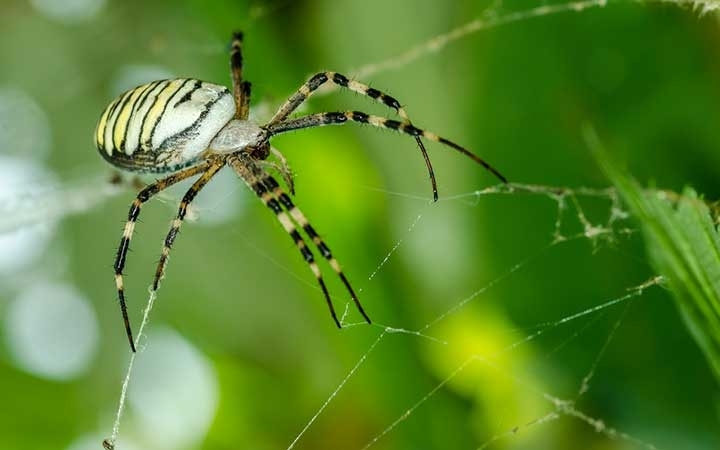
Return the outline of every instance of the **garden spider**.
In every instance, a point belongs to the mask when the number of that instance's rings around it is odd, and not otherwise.
[[[323,278],[312,251],[298,230],[299,226],[339,277],[365,320],[371,322],[336,259],[304,215],[265,168],[274,168],[282,174],[293,193],[292,178],[283,156],[268,143],[272,137],[288,131],[351,122],[355,122],[398,131],[414,137],[425,160],[433,190],[433,198],[437,201],[437,187],[432,167],[421,138],[441,143],[471,158],[504,182],[505,178],[481,158],[457,144],[435,134],[413,126],[397,99],[336,72],[321,72],[312,77],[289,98],[266,124],[260,125],[248,119],[251,84],[242,80],[242,33],[233,33],[230,53],[232,92],[225,87],[189,78],[156,81],[139,86],[120,95],[105,109],[98,123],[95,135],[96,145],[101,155],[110,163],[122,169],[137,172],[170,174],[142,188],[132,204],[114,262],[115,280],[122,315],[131,350],[136,352],[124,295],[123,274],[128,249],[141,206],[157,193],[189,177],[200,175],[183,196],[176,216],[166,237],[152,286],[156,291],[163,275],[169,254],[190,203],[204,186],[227,164],[276,216],[283,228],[291,237],[319,283],[334,321],[341,327]],[[395,110],[402,120],[393,120],[356,111],[316,113],[294,118],[288,118],[312,93],[325,84],[333,84],[371,98]],[[280,160],[281,166],[266,161],[271,152]]]

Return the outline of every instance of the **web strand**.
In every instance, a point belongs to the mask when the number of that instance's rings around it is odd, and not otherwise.
[[[387,326],[368,351],[361,356],[358,364],[365,361],[369,353],[382,339],[397,333],[417,336],[443,346],[453,346],[454,343],[428,335],[425,331],[459,310],[495,285],[529,264],[550,248],[574,240],[585,238],[592,240],[600,235],[613,233],[612,224],[623,217],[619,210],[613,190],[555,188],[526,185],[512,185],[507,189],[491,189],[451,198],[457,200],[489,194],[522,192],[549,196],[557,201],[570,196],[573,200],[579,223],[583,225],[584,231],[573,236],[555,239],[535,254],[514,265],[499,277],[457,302],[449,309],[417,330],[409,330]],[[630,300],[643,294],[647,288],[662,284],[662,277],[655,277],[628,290],[627,294],[550,322],[538,324],[538,330],[504,348],[496,355],[485,356],[476,354],[472,355],[368,442],[363,450],[371,447],[405,421],[418,409],[474,362],[483,362],[502,372],[491,360],[522,345],[534,340],[548,331],[585,317],[604,312],[610,308],[622,304],[627,304],[593,361],[588,372],[581,381],[576,400],[587,391],[598,365],[624,318]],[[574,402],[568,402],[541,390],[533,388],[536,393],[553,404],[555,410],[539,418],[514,427],[506,432],[492,437],[478,448],[482,449],[501,439],[515,435],[523,429],[552,421],[564,416],[574,417],[592,426],[594,430],[612,438],[619,438],[648,449],[654,450],[655,446],[611,427],[604,426],[604,422],[588,415],[575,408]],[[609,227],[596,227],[584,215],[577,196],[608,198],[612,210],[608,220]],[[293,442],[293,446],[327,405],[355,372],[356,365],[339,386]],[[382,259],[379,267],[383,266],[398,248],[398,244]],[[521,380],[511,374],[503,372],[505,376],[509,375],[520,385],[527,387],[531,384]],[[569,340],[576,338],[590,325],[586,324],[580,331],[571,336]],[[421,215],[407,229],[407,233],[412,233]],[[558,208],[558,214],[564,214],[564,208]],[[401,237],[398,242],[402,242],[406,237]]]
[[[465,201],[473,198],[476,203],[479,197],[492,194],[520,194],[524,193],[547,196],[558,202],[568,196],[572,197],[579,223],[583,225],[584,231],[575,235],[553,240],[534,254],[515,264],[501,275],[457,302],[450,308],[415,331],[380,324],[382,331],[307,423],[289,446],[288,450],[294,448],[299,441],[367,360],[379,344],[389,336],[403,334],[419,337],[435,344],[451,347],[458,344],[431,335],[427,332],[435,325],[455,313],[499,283],[507,279],[537,259],[549,249],[563,243],[584,238],[591,239],[598,235],[587,231],[595,228],[583,214],[578,198],[583,196],[606,198],[615,210],[614,191],[605,189],[598,190],[582,188],[578,189],[546,187],[529,185],[511,185],[507,187],[495,187],[452,197],[444,201]],[[397,427],[470,365],[479,361],[487,364],[491,359],[536,339],[548,331],[578,319],[600,313],[640,295],[648,288],[662,283],[662,278],[656,277],[633,288],[625,295],[561,318],[555,321],[535,325],[538,329],[501,350],[499,354],[488,356],[473,354],[364,446],[369,448]],[[584,421],[597,429],[602,421],[592,418],[548,393],[541,392],[542,396],[563,407],[544,416],[516,427],[503,434],[491,437],[480,449],[501,438],[515,434],[525,428],[548,422],[563,416],[572,416]],[[119,434],[120,424],[124,411],[127,391],[132,375],[135,355],[131,355],[124,381],[111,437],[104,442],[105,448],[113,448]],[[380,261],[369,277],[370,282],[395,254],[423,217],[422,213],[417,215],[391,249]],[[620,323],[619,319],[594,361],[591,369],[582,381],[578,396],[586,392],[597,365]],[[138,335],[138,342],[145,337],[144,331],[157,293],[151,290]],[[647,448],[654,447],[610,427],[599,430],[611,437],[618,437],[642,444]],[[608,223],[622,219],[622,214],[610,213]],[[611,227],[603,229],[603,233],[614,233]],[[568,338],[572,340],[581,333],[584,329]],[[558,208],[558,214],[565,214],[564,208]]]
[[[42,185],[42,181],[32,186],[25,192],[20,192],[12,197],[4,199],[0,205],[0,235],[38,224],[52,223],[65,217],[81,213],[90,210],[108,199],[118,195],[124,191],[124,187],[108,182],[108,176],[59,185]]]
[[[552,5],[543,5],[527,10],[492,16],[487,18],[477,18],[457,27],[446,33],[438,35],[404,52],[378,62],[367,64],[349,72],[356,75],[357,79],[366,79],[377,74],[397,70],[404,67],[418,59],[442,51],[447,45],[481,31],[530,19],[568,12],[581,12],[591,8],[597,8],[606,6],[608,0],[589,0]]]
[[[326,400],[303,428],[300,432],[287,448],[287,450],[293,449],[298,442],[337,395],[363,364],[376,347],[383,339],[386,333],[382,332],[370,346],[366,352],[361,357]]]
[[[562,244],[581,239],[591,240],[596,247],[598,237],[615,233],[613,225],[625,217],[621,212],[614,189],[565,188],[517,184],[497,186],[465,194],[447,197],[441,201],[460,201],[473,200],[473,206],[481,196],[497,194],[508,195],[526,194],[546,196],[552,199],[559,205],[554,239],[537,252],[511,267],[501,275],[457,302],[450,308],[416,330],[411,330],[378,324],[375,325],[384,327],[383,331],[314,415],[288,448],[293,448],[328,405],[356,372],[358,368],[381,341],[392,335],[403,334],[419,337],[437,345],[452,347],[459,344],[427,334],[435,325],[454,314],[498,284],[539,258],[548,250]],[[529,383],[505,372],[492,361],[498,357],[538,338],[547,332],[582,318],[595,315],[591,324],[610,308],[623,304],[640,295],[649,287],[661,284],[663,278],[655,277],[632,288],[624,295],[561,318],[555,321],[538,324],[536,331],[507,346],[494,355],[471,355],[367,443],[362,450],[370,448],[399,426],[468,367],[477,362],[487,364],[511,377],[521,386],[528,387]],[[494,436],[478,448],[486,448],[492,443],[515,434],[528,427],[546,423],[564,416],[572,416],[592,425],[595,430],[613,438],[621,438],[650,449],[655,447],[610,427],[599,429],[600,420],[593,418],[578,410],[568,402],[534,387],[533,392],[552,403],[556,410],[498,435]],[[604,198],[611,203],[611,212],[608,216],[607,226],[594,225],[586,216],[579,200],[583,197]],[[581,381],[576,400],[587,391],[601,359],[625,316],[626,307],[608,335],[604,343],[594,359],[590,369]],[[566,213],[565,198],[570,198],[578,222],[584,231],[557,239],[562,227],[562,218]],[[419,213],[371,274],[369,281],[379,272],[396,252],[400,246],[416,228],[423,215]],[[576,338],[588,328],[590,324],[585,325],[580,331],[573,334],[563,345]],[[397,193],[389,193],[413,200],[425,201],[428,199]]]
[[[144,310],[141,324],[137,336],[135,344],[138,352],[131,354],[126,373],[122,386],[115,420],[113,424],[111,437],[102,442],[106,450],[113,450],[119,435],[121,422],[125,409],[127,396],[127,392],[131,379],[136,357],[143,352],[145,346],[140,346],[141,341],[145,336],[144,331],[146,326],[149,322],[150,313],[154,305],[155,300],[157,296],[157,291],[149,288],[149,295],[146,307]]]
[[[500,372],[503,376],[512,378],[518,384],[526,388],[531,387],[531,383],[520,379],[505,370],[493,362],[498,357],[514,349],[535,339],[547,331],[583,317],[590,315],[622,303],[628,304],[630,300],[643,294],[648,287],[658,285],[663,281],[661,277],[656,277],[630,289],[628,294],[608,301],[596,306],[557,320],[548,324],[542,324],[542,329],[506,347],[497,353],[492,355],[473,354],[460,364],[445,378],[436,385],[364,446],[363,450],[367,449],[376,443],[408,418],[434,395],[473,363],[480,362]],[[590,381],[595,374],[598,365],[620,325],[624,319],[627,311],[627,304],[620,316],[615,322],[609,334],[595,357],[587,374],[583,377],[575,400],[571,401],[562,400],[533,386],[532,391],[549,401],[555,406],[556,410],[542,417],[512,428],[506,432],[492,437],[478,448],[485,448],[497,440],[517,434],[521,430],[528,427],[554,420],[564,415],[575,417],[594,427],[595,431],[603,433],[612,438],[619,438],[650,449],[656,449],[653,445],[607,426],[602,421],[591,417],[576,409],[574,405],[579,397],[588,390]],[[458,343],[445,342],[442,344],[451,346]]]

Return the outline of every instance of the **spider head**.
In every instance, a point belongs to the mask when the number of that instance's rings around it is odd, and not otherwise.
[[[247,151],[253,159],[258,160],[263,160],[267,159],[270,153],[270,146],[268,141],[260,143],[260,145],[252,147],[247,147]]]

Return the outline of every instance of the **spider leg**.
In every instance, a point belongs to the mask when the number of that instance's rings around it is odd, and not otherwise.
[[[380,102],[393,109],[406,121],[409,121],[408,115],[398,100],[391,96],[360,82],[351,79],[339,73],[327,71],[329,72],[320,72],[313,76],[306,82],[284,103],[270,120],[267,125],[273,125],[285,120],[292,113],[318,89],[322,86],[329,83],[352,91]]]
[[[292,195],[295,195],[293,174],[287,160],[281,152],[270,145],[270,151],[278,160],[280,164],[263,160],[258,160],[257,163],[259,163],[261,167],[269,167],[276,171],[282,176]]]
[[[288,166],[269,161],[261,160],[257,162],[259,166],[265,169],[271,169],[277,172],[283,179],[288,187],[289,190],[292,195],[295,195],[294,184],[293,178]]]
[[[278,200],[274,195],[272,191],[267,188],[263,181],[265,175],[249,156],[245,154],[233,155],[228,159],[228,163],[248,186],[275,215],[284,229],[293,240],[301,254],[315,276],[322,290],[332,317],[338,328],[342,328],[332,303],[330,295],[323,278],[321,272],[312,252],[305,241],[297,230],[291,218],[282,208]]]
[[[236,115],[236,119],[245,120],[249,117],[249,108],[251,89],[251,83],[242,80],[242,73],[243,61],[242,52],[243,32],[234,32],[232,38],[230,53],[231,76],[233,87],[233,93],[237,108]]]
[[[170,229],[164,241],[163,247],[160,259],[157,266],[153,282],[152,289],[156,291],[159,287],[159,283],[164,274],[165,269],[170,252],[184,219],[188,206],[196,196],[219,170],[223,168],[225,164],[224,160],[220,160],[209,167],[194,183],[186,192],[181,200],[176,218],[173,221]]]
[[[119,245],[114,263],[115,279],[121,311],[125,326],[126,332],[132,351],[135,352],[135,347],[132,333],[124,294],[123,271],[125,265],[127,253],[137,219],[140,213],[142,204],[148,201],[152,196],[185,179],[207,170],[210,166],[211,162],[205,162],[195,166],[191,167],[170,175],[147,186],[138,193],[129,210],[128,216]]]
[[[365,84],[351,79],[337,72],[320,72],[312,77],[297,90],[279,109],[266,126],[272,126],[282,122],[318,89],[328,83],[347,89],[380,102],[395,110],[405,122],[411,123],[408,115],[397,99]],[[434,202],[438,200],[437,185],[433,168],[425,147],[420,138],[416,135],[415,139],[424,159],[432,185]]]
[[[266,128],[270,137],[275,135],[294,130],[332,125],[341,125],[347,123],[348,121],[371,125],[376,127],[394,130],[412,136],[417,139],[422,138],[445,145],[463,154],[482,166],[501,181],[507,184],[507,179],[496,169],[483,159],[465,148],[449,140],[434,133],[415,127],[411,123],[394,120],[357,111],[347,111],[343,112],[327,112],[308,115],[293,119],[289,119]]]
[[[353,289],[343,272],[341,267],[329,248],[319,236],[300,209],[295,205],[287,194],[282,189],[274,178],[270,175],[266,175],[262,182],[274,195],[278,199],[282,205],[290,214],[296,223],[301,226],[303,230],[313,242],[322,255],[328,262],[343,283],[350,294],[353,301],[356,307],[368,324],[372,322],[364,310]]]

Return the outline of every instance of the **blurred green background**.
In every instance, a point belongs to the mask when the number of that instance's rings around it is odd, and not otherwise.
[[[229,172],[204,192],[176,244],[133,376],[117,449],[261,449],[453,449],[720,449],[720,397],[715,379],[679,317],[668,292],[657,287],[610,305],[653,276],[632,220],[620,219],[598,239],[585,238],[582,219],[604,227],[615,206],[606,196],[474,195],[497,181],[465,157],[429,143],[442,200],[433,205],[424,164],[411,139],[365,127],[350,125],[287,134],[274,140],[296,173],[296,200],[340,260],[375,324],[367,327],[351,306],[341,332],[334,327],[314,278],[272,215]],[[110,434],[129,353],[114,293],[112,262],[133,192],[108,188],[112,170],[99,156],[90,139],[100,112],[120,91],[153,78],[185,76],[229,85],[227,45],[232,29],[245,31],[245,77],[253,83],[253,110],[260,121],[314,72],[333,69],[352,76],[366,64],[395,58],[416,45],[475,19],[492,20],[547,4],[536,2],[445,2],[440,0],[247,2],[73,0],[69,2],[2,0],[0,22],[0,184],[3,207],[0,268],[0,449],[92,449]],[[416,124],[461,143],[486,158],[515,183],[576,189],[608,187],[581,137],[581,127],[590,122],[606,145],[640,182],[676,191],[688,183],[709,199],[719,198],[720,136],[720,28],[716,16],[673,5],[612,2],[606,7],[523,20],[466,36],[436,52],[362,80],[399,98]],[[144,207],[128,260],[126,284],[132,320],[137,330],[162,241],[183,191],[175,190]],[[388,111],[350,92],[312,98],[304,112],[355,109],[386,115]],[[327,265],[322,266],[340,312],[349,298]],[[12,226],[16,211],[37,212],[28,225]],[[48,216],[59,208],[78,209],[57,222]],[[101,198],[98,205],[86,208],[73,196]],[[328,399],[328,406],[301,432]]]

